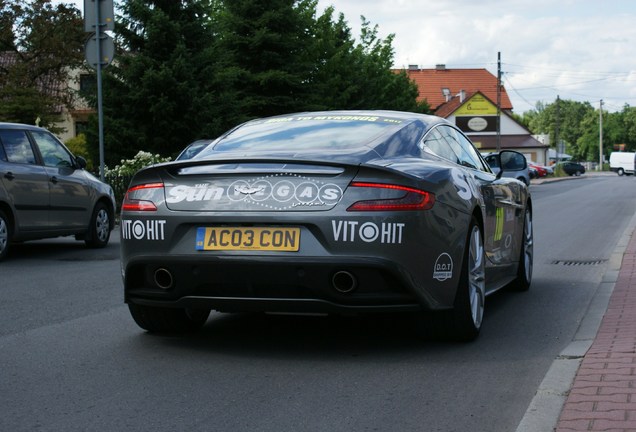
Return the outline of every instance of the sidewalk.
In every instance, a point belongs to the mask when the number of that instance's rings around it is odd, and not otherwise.
[[[556,428],[556,432],[577,431],[636,431],[636,235],[632,235],[625,250],[619,272],[604,316],[590,349],[585,353],[564,405]]]

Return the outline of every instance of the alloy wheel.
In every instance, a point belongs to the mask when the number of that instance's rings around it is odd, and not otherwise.
[[[484,313],[485,297],[485,272],[484,249],[481,234],[479,227],[475,225],[472,229],[470,237],[470,241],[468,257],[468,286],[471,315],[475,328],[480,328]]]

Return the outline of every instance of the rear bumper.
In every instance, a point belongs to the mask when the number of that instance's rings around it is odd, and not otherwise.
[[[419,310],[428,306],[422,304],[409,276],[401,266],[386,260],[345,257],[313,258],[287,258],[283,261],[278,257],[213,256],[200,258],[172,256],[168,259],[164,256],[146,257],[129,261],[125,271],[125,302],[150,306],[167,307],[207,308],[227,312],[256,311],[268,312],[329,313],[350,313]]]

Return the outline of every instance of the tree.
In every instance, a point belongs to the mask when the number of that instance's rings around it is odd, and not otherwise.
[[[140,150],[174,156],[190,142],[196,139],[216,137],[237,124],[252,118],[319,109],[391,109],[427,112],[428,105],[416,103],[417,87],[404,73],[398,74],[391,71],[393,34],[384,40],[378,38],[378,29],[364,19],[360,42],[356,43],[343,16],[334,22],[331,7],[317,19],[316,0],[273,0],[266,3],[254,0],[202,0],[196,1],[154,0],[127,0],[122,3],[115,30],[117,51],[115,62],[104,72],[104,123],[106,158],[108,164],[130,157]],[[97,142],[94,131],[87,136],[90,143]]]
[[[50,0],[35,0],[28,2],[21,0],[2,0],[0,4],[0,120],[33,124],[39,119],[40,125],[51,128],[55,133],[61,131],[51,126],[58,120],[62,106],[72,106],[76,94],[68,86],[71,70],[80,66],[83,60],[83,44],[85,36],[80,13],[78,9],[70,5],[60,4],[53,6]]]
[[[220,18],[222,37],[220,41],[220,49],[229,55],[229,62],[226,67],[235,72],[239,107],[245,118],[262,117],[303,110],[306,108],[311,88],[307,85],[312,69],[316,66],[313,56],[312,28],[316,2],[312,0],[274,0],[267,2],[251,0],[233,0],[224,2]]]
[[[169,0],[129,0],[121,4],[122,15],[116,24],[116,38],[117,52],[115,62],[104,70],[104,132],[107,164],[112,164],[134,155],[141,149],[164,155],[174,155],[194,139],[217,136],[225,125],[217,119],[223,118],[227,106],[233,103],[230,96],[224,93],[223,83],[219,81],[218,66],[222,58],[214,43],[217,37],[213,20],[214,3],[207,1],[188,2]],[[88,139],[95,144],[94,132]]]
[[[587,143],[584,149],[580,148],[583,142],[580,140],[583,135],[589,134],[589,127],[591,124],[591,119],[595,112],[593,107],[587,102],[582,102],[558,99],[552,104],[548,104],[538,103],[534,112],[524,113],[523,122],[528,125],[530,130],[536,134],[549,134],[550,138],[550,142],[556,145],[556,130],[558,126],[558,139],[566,144],[566,152],[572,155],[575,159],[579,159],[583,160],[587,158],[588,150]]]
[[[378,39],[378,26],[373,26],[362,16],[362,24],[360,42],[356,44],[343,14],[339,14],[337,22],[333,20],[334,8],[327,8],[315,22],[314,31],[315,36],[313,49],[316,54],[314,61],[315,66],[309,82],[312,89],[308,106],[312,109],[389,109],[419,112],[430,112],[427,102],[417,103],[418,90],[417,85],[411,81],[405,72],[395,73],[391,71],[394,54],[392,46],[394,35],[389,35],[386,40]]]

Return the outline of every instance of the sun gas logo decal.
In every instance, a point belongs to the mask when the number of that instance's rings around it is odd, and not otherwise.
[[[450,255],[446,253],[442,253],[437,259],[434,266],[433,278],[438,281],[442,282],[448,279],[452,278],[453,268],[453,263],[452,259]]]
[[[123,240],[165,240],[165,233],[164,228],[167,220],[121,220],[121,235]]]
[[[357,221],[352,221],[332,220],[332,226],[334,241],[343,242],[352,242],[361,241],[367,243],[378,242],[384,244],[401,244],[403,240],[403,232],[405,225],[404,223],[395,223],[385,222],[378,224],[371,222],[361,223]]]
[[[282,210],[300,207],[329,206],[337,204],[343,196],[343,190],[336,184],[323,182],[319,180],[296,175],[287,175],[283,178],[279,175],[272,175],[249,180],[236,180],[227,187],[208,184],[201,184],[193,186],[179,185],[168,190],[166,200],[167,204],[176,204],[184,201],[189,202],[216,201],[226,198],[234,202],[242,202],[271,209]]]

